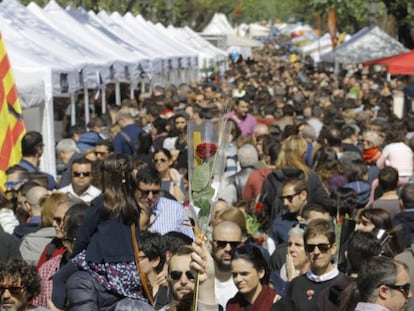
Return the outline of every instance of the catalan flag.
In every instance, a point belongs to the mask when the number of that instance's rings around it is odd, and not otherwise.
[[[15,83],[7,54],[6,49],[1,33],[0,34],[0,188],[3,188],[6,179],[5,172],[7,168],[19,162],[21,158],[21,140],[25,132],[25,126],[22,116],[22,112]]]

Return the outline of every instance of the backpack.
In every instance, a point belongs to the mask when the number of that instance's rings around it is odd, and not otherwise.
[[[282,194],[282,189],[283,183],[287,180],[294,178],[299,178],[303,179],[304,175],[303,171],[293,168],[283,168],[274,170],[268,175],[263,184],[261,192],[259,196],[259,201],[263,203],[265,212],[271,221],[282,214],[284,210],[284,206],[283,202],[281,198]]]

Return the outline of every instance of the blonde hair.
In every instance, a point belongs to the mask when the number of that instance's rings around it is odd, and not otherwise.
[[[69,195],[65,193],[57,191],[45,195],[40,199],[39,204],[41,208],[41,226],[42,228],[47,227],[51,227],[53,223],[53,218],[55,214],[58,205],[63,201],[68,199]]]
[[[291,135],[282,143],[282,147],[278,157],[276,161],[276,169],[290,168],[294,168],[302,170],[307,178],[311,170],[307,166],[305,162],[305,155],[307,151],[307,144],[304,138],[298,135]]]

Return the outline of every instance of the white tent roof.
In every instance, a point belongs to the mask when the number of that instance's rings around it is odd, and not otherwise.
[[[70,37],[80,45],[87,46],[95,51],[103,62],[109,64],[108,68],[113,65],[114,71],[114,77],[110,77],[110,70],[106,70],[101,74],[103,82],[109,82],[114,79],[119,80],[125,80],[125,66],[129,66],[129,71],[132,75],[137,76],[134,72],[137,64],[143,61],[145,57],[132,48],[128,50],[115,42],[103,34],[92,27],[88,27],[80,22],[57,4],[56,2],[52,0],[43,10],[34,3],[29,4],[28,9],[30,10],[45,22],[58,31]],[[92,78],[96,81],[96,75]]]
[[[329,33],[325,33],[323,36],[307,45],[303,46],[297,49],[304,55],[308,55],[314,52],[323,50],[327,48],[328,47],[332,48],[332,42],[331,37]]]
[[[197,52],[189,48],[184,46],[173,40],[170,36],[153,25],[145,20],[140,16],[134,17],[131,13],[127,13],[124,17],[124,19],[128,26],[139,31],[148,33],[152,37],[153,43],[177,58],[178,58],[178,64],[179,68],[183,68],[194,67],[197,65]]]
[[[214,65],[218,62],[226,61],[227,57],[227,53],[226,52],[215,47],[209,42],[198,35],[188,27],[180,28],[176,28],[170,25],[167,29],[163,29],[178,42],[182,42],[189,46],[198,51],[200,68],[208,67]],[[162,25],[158,24],[156,25],[161,29]]]
[[[225,14],[221,13],[215,13],[212,19],[208,25],[206,26],[202,32],[205,34],[236,34],[235,30],[233,28],[229,22]]]
[[[321,55],[321,61],[343,63],[362,63],[369,60],[377,59],[395,55],[408,51],[402,44],[387,34],[378,27],[370,28],[367,27],[362,29],[348,40],[333,51]]]
[[[270,33],[270,28],[265,26],[263,26],[257,23],[251,23],[249,24],[243,23],[239,25],[238,29],[238,33],[243,37],[265,37],[269,35]]]
[[[41,45],[44,53],[53,55],[57,55],[68,62],[72,67],[78,71],[83,71],[84,77],[96,76],[96,72],[105,70],[109,65],[104,63],[99,59],[99,55],[92,50],[84,46],[77,44],[75,41],[52,28],[46,24],[22,5],[15,0],[4,0],[0,5],[0,13],[4,19],[9,21],[12,26],[17,30],[21,30],[22,35],[28,40]]]
[[[161,50],[157,47],[152,45],[151,40],[144,40],[141,34],[137,34],[132,32],[125,24],[125,23],[119,15],[113,13],[110,17],[105,11],[100,11],[97,16],[106,26],[106,27],[123,40],[130,43],[137,48],[141,52],[145,54],[151,61],[150,63],[151,67],[150,71],[152,75],[157,74],[168,71],[170,67],[169,63],[171,63],[173,68],[177,68],[178,66],[168,54]],[[92,16],[96,14],[89,10],[88,14]]]

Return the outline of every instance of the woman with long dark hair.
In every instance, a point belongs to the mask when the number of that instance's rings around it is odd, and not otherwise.
[[[125,155],[115,154],[105,159],[102,166],[102,180],[103,190],[102,195],[95,199],[88,210],[74,245],[71,263],[78,271],[71,275],[65,284],[70,310],[109,310],[120,300],[126,297],[141,301],[146,301],[143,289],[135,262],[132,234],[139,240],[139,221],[140,209],[134,195],[137,188],[132,173],[132,164],[130,158]],[[135,224],[135,231],[131,230],[131,224]]]

